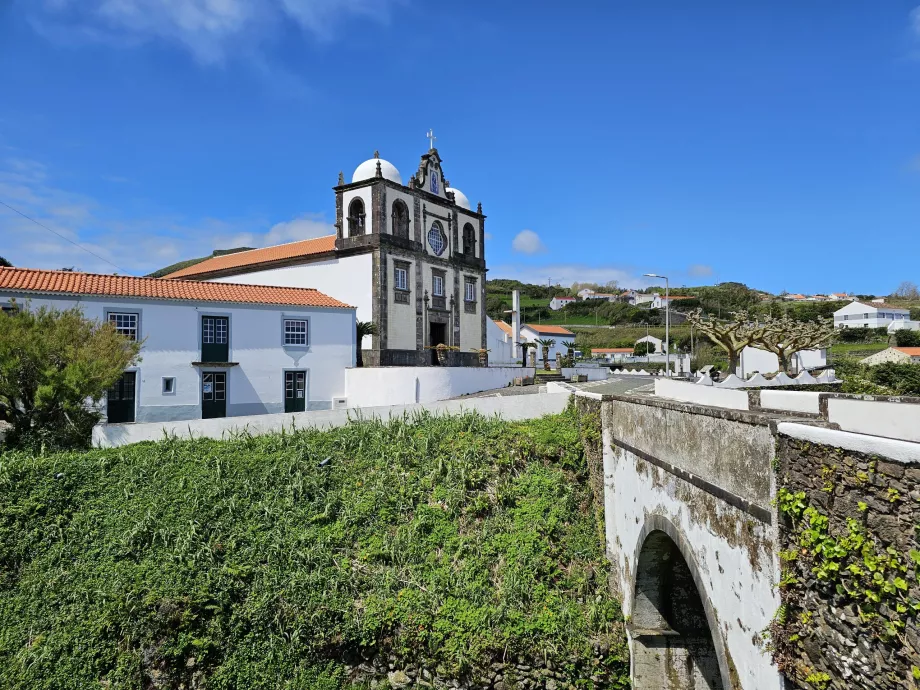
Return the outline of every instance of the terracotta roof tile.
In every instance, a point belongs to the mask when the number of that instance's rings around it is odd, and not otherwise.
[[[505,333],[512,336],[512,326],[503,321],[497,320],[492,321]]]
[[[528,328],[538,333],[570,336],[574,337],[575,334],[568,330],[560,326],[545,325],[537,324],[525,324],[524,327]]]
[[[912,357],[920,357],[920,347],[896,347],[892,348],[906,354]]]
[[[276,287],[226,283],[110,275],[18,268],[0,268],[0,289],[27,293],[96,295],[118,297],[132,297],[148,299],[264,304],[334,308],[350,308],[346,304],[314,289],[308,288]]]
[[[336,234],[322,237],[284,244],[258,249],[217,256],[168,274],[164,278],[178,278],[202,275],[215,272],[272,263],[277,261],[334,251],[335,246]]]

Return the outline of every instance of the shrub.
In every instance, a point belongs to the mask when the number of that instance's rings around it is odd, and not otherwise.
[[[31,312],[27,306],[0,316],[0,417],[13,425],[6,438],[7,446],[58,449],[89,446],[92,426],[99,421],[99,412],[86,404],[96,405],[106,391],[121,375],[126,367],[137,361],[140,343],[130,341],[118,334],[110,324],[84,318],[79,306],[63,311],[43,307]]]
[[[381,655],[452,674],[506,659],[550,659],[570,683],[599,673],[605,687],[628,687],[628,660],[620,610],[607,588],[609,569],[598,533],[577,422],[570,414],[515,424],[471,414],[354,423],[331,431],[312,430],[220,441],[206,439],[139,444],[117,449],[35,457],[22,452],[7,453],[0,464],[0,663],[4,689],[193,687],[314,690],[346,687],[342,662]],[[594,662],[596,644],[611,650],[599,668]]]
[[[636,344],[633,352],[634,356],[645,356],[649,354],[653,354],[657,351],[654,342],[645,341]]]
[[[902,347],[920,347],[920,331],[915,331],[904,329],[895,331],[895,341],[897,346]]]

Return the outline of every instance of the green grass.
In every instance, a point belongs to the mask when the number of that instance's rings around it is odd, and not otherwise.
[[[830,348],[829,354],[833,356],[846,355],[851,355],[855,356],[861,354],[864,356],[868,356],[886,349],[890,346],[885,342],[883,343],[835,343]]]
[[[574,683],[599,674],[607,687],[628,687],[628,662],[619,604],[608,593],[608,573],[574,416],[569,414],[525,423],[507,423],[474,415],[355,423],[328,432],[310,431],[227,440],[163,441],[107,450],[45,456],[9,453],[0,456],[0,677],[4,688],[52,689],[158,687],[335,689],[347,687],[341,660],[386,654],[458,676],[502,658],[549,659]],[[592,664],[595,643],[613,650],[599,668]]]

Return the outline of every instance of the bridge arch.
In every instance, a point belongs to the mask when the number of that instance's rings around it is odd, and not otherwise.
[[[731,690],[732,676],[718,624],[692,551],[678,528],[665,516],[654,514],[647,517],[637,541],[632,566],[632,578],[630,634],[633,643],[632,658],[633,690]]]

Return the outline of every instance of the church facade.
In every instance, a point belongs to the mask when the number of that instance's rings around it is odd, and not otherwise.
[[[361,344],[365,366],[423,366],[437,363],[432,348],[442,343],[457,349],[448,353],[449,364],[477,366],[477,350],[486,347],[485,279],[485,216],[479,203],[474,211],[465,195],[448,184],[437,148],[422,155],[418,169],[404,185],[397,167],[377,155],[358,166],[348,183],[341,172],[335,188],[336,212],[336,235],[214,257],[172,273],[165,277],[296,287],[313,287],[357,308],[357,320],[374,322],[378,333]]]

